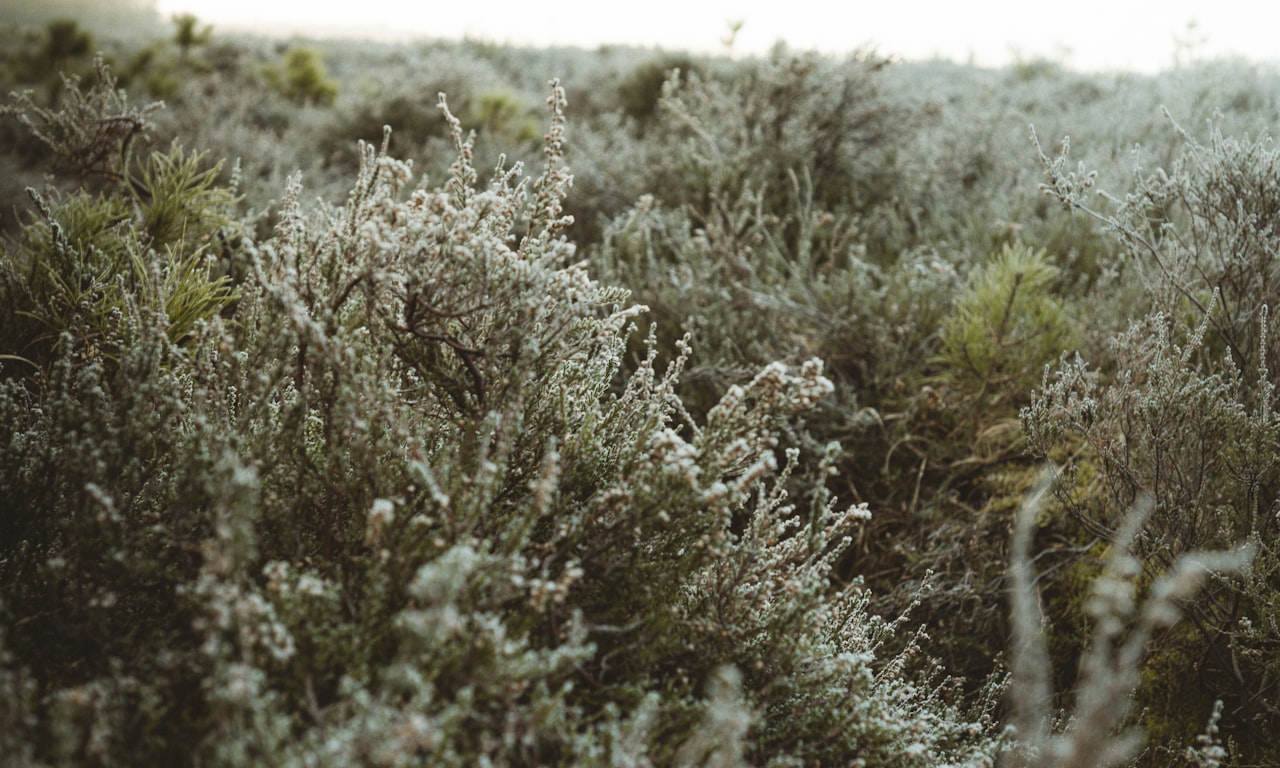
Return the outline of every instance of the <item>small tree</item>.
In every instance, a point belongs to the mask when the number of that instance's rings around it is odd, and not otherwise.
[[[328,78],[319,52],[310,48],[291,48],[285,55],[283,69],[273,66],[266,67],[264,73],[270,87],[285,96],[300,104],[316,104],[322,106],[330,106],[336,98],[338,91],[337,83]]]
[[[212,27],[208,25],[198,29],[199,19],[193,14],[185,13],[174,15],[172,19],[175,26],[174,42],[179,48],[181,59],[184,63],[188,62],[192,48],[207,44],[212,34]]]

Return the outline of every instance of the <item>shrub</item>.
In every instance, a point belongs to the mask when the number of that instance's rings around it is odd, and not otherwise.
[[[694,59],[683,55],[670,55],[646,61],[631,71],[617,86],[617,95],[622,113],[643,129],[658,115],[665,84],[674,75],[677,79],[682,72],[686,74],[696,72]]]
[[[657,115],[643,133],[643,143],[593,150],[594,173],[585,180],[592,197],[574,211],[580,221],[574,233],[586,243],[598,240],[598,228],[646,193],[672,208],[687,206],[696,219],[711,217],[716,205],[724,205],[748,190],[759,196],[763,213],[785,219],[792,201],[793,177],[807,176],[816,209],[862,216],[891,197],[895,179],[891,159],[904,133],[901,115],[878,94],[877,74],[886,62],[868,54],[833,63],[814,54],[793,54],[782,51],[768,61],[748,60],[724,71],[679,72],[664,85]]]
[[[182,14],[176,14],[171,18],[174,25],[174,43],[178,46],[182,61],[187,62],[190,58],[191,51],[194,47],[207,45],[212,35],[212,27],[208,25],[199,28],[199,19],[192,14],[186,13]]]
[[[534,179],[501,167],[480,187],[460,122],[441,104],[459,158],[444,185],[409,189],[412,166],[365,145],[357,181],[343,205],[304,209],[300,179],[291,181],[275,236],[247,248],[251,261],[230,323],[213,314],[177,346],[154,295],[126,289],[117,320],[103,331],[120,352],[113,366],[86,354],[85,335],[71,327],[44,374],[0,382],[0,488],[12,510],[0,531],[3,634],[0,704],[7,753],[46,762],[353,765],[823,763],[990,765],[998,748],[989,704],[975,713],[948,702],[945,685],[913,673],[912,653],[876,657],[898,625],[872,616],[859,586],[832,584],[831,564],[868,515],[864,506],[840,507],[818,487],[801,507],[784,490],[801,457],[777,450],[783,425],[832,391],[818,360],[767,364],[694,421],[675,390],[688,349],[659,374],[653,343],[644,361],[620,379],[629,328],[641,308],[588,276],[566,239],[563,92],[555,87],[544,171]],[[831,445],[814,471],[828,472],[839,446]]]
[[[1247,547],[1231,552],[1186,552],[1174,559],[1155,577],[1130,550],[1152,510],[1151,498],[1141,498],[1128,512],[1113,536],[1102,574],[1091,584],[1086,609],[1094,625],[1090,646],[1083,657],[1070,714],[1061,727],[1055,726],[1056,708],[1051,702],[1051,668],[1044,639],[1043,617],[1037,604],[1036,578],[1031,550],[1036,518],[1048,489],[1044,480],[1018,512],[1009,571],[1013,636],[1012,720],[1020,742],[1007,756],[1011,765],[1031,764],[1056,768],[1104,768],[1130,762],[1143,748],[1143,734],[1131,725],[1133,693],[1141,678],[1142,656],[1157,632],[1180,620],[1179,604],[1189,599],[1206,580],[1228,578],[1247,566],[1252,554]],[[1179,755],[1199,764],[1202,759],[1226,756],[1214,738],[1222,703],[1214,703],[1208,738],[1201,742],[1205,748]],[[1139,597],[1138,581],[1151,578],[1146,594]]]
[[[1090,176],[1085,170],[1067,171],[1066,155],[1046,161],[1050,192],[1071,208],[1104,220],[1134,256],[1133,268],[1147,289],[1146,311],[1114,339],[1108,357],[1096,363],[1064,359],[1021,416],[1032,448],[1040,456],[1066,446],[1072,455],[1058,499],[1092,536],[1111,541],[1123,508],[1142,492],[1153,495],[1151,521],[1134,542],[1134,552],[1151,571],[1192,550],[1250,542],[1257,550],[1253,565],[1237,583],[1211,578],[1204,596],[1188,604],[1189,636],[1169,635],[1154,643],[1152,657],[1195,658],[1197,676],[1151,678],[1138,694],[1158,728],[1191,736],[1205,715],[1188,709],[1203,688],[1224,699],[1223,725],[1246,760],[1275,760],[1275,713],[1257,704],[1274,692],[1274,662],[1264,649],[1277,642],[1275,622],[1277,555],[1272,544],[1280,454],[1275,443],[1275,389],[1270,372],[1279,360],[1268,315],[1274,302],[1276,240],[1273,222],[1278,190],[1276,152],[1268,140],[1238,141],[1214,133],[1207,147],[1183,133],[1186,149],[1172,166],[1139,179],[1136,192],[1102,213],[1084,195]]]
[[[282,65],[267,65],[262,71],[270,88],[299,104],[312,104],[320,106],[331,106],[339,93],[338,84],[328,77],[319,50],[295,47],[287,50]]]
[[[0,109],[0,116],[14,116],[53,155],[52,170],[95,183],[129,183],[128,174],[132,171],[135,143],[146,138],[153,127],[149,117],[163,105],[154,103],[141,108],[130,106],[126,92],[116,87],[118,83],[100,55],[95,60],[96,81],[86,89],[81,88],[81,79],[75,75],[64,76],[65,89],[56,108],[35,103],[32,91],[23,91],[11,94],[11,103]]]
[[[945,319],[940,329],[943,361],[959,378],[980,391],[979,396],[1022,398],[1038,381],[1043,367],[1071,347],[1071,328],[1061,305],[1050,293],[1059,271],[1048,262],[1047,253],[1022,246],[1006,246],[988,266],[973,273],[969,284],[956,301],[953,313]]]
[[[478,94],[464,125],[480,132],[492,140],[496,139],[515,146],[537,141],[540,137],[540,132],[533,117],[517,96],[509,91],[491,90]]]
[[[46,23],[43,55],[46,72],[50,74],[58,73],[70,59],[87,56],[93,51],[94,43],[90,33],[80,28],[79,23],[73,19],[58,19]]]
[[[128,302],[144,297],[144,306],[163,309],[169,340],[180,343],[202,322],[222,309],[234,296],[226,271],[231,264],[213,264],[214,248],[219,258],[230,259],[229,239],[235,239],[234,191],[216,185],[219,167],[201,168],[202,157],[175,145],[166,153],[153,152],[144,162],[133,163],[132,146],[151,129],[143,110],[131,109],[100,61],[101,83],[85,93],[70,79],[62,110],[37,109],[24,94],[15,97],[12,110],[54,153],[62,168],[106,182],[98,196],[85,192],[41,194],[29,189],[37,209],[0,269],[0,288],[7,328],[4,353],[42,369],[55,360],[66,333],[72,332],[86,355],[118,356],[117,329]]]

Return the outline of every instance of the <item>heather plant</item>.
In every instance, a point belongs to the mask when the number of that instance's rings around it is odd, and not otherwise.
[[[987,510],[987,498],[1018,498],[1031,482],[1021,468],[1016,415],[1026,393],[986,368],[992,391],[982,394],[983,380],[967,367],[947,367],[939,364],[943,323],[958,327],[953,301],[968,295],[954,267],[938,254],[924,249],[906,254],[894,268],[879,267],[867,255],[854,220],[819,210],[804,178],[793,178],[791,212],[786,220],[768,215],[760,194],[717,201],[709,217],[697,220],[687,208],[671,208],[648,196],[611,224],[595,260],[609,280],[635,286],[657,329],[660,349],[669,349],[681,333],[690,333],[695,351],[681,380],[682,403],[696,416],[715,406],[719,391],[749,379],[753,368],[772,359],[801,361],[808,354],[825,359],[834,392],[816,413],[800,414],[788,424],[784,443],[817,457],[829,440],[841,441],[835,477],[801,471],[791,478],[790,492],[803,500],[814,486],[826,486],[844,500],[871,503],[877,514],[840,554],[836,571],[842,578],[867,578],[877,610],[891,616],[910,609],[936,631],[931,648],[965,670],[974,694],[997,669],[992,657],[1001,649],[982,640],[998,636],[1004,613],[997,586],[1004,568],[1004,548],[990,543],[1004,538],[1006,523],[999,502]],[[976,338],[999,327],[1006,313],[1007,339],[1023,334],[991,357],[1026,378],[1058,353],[1044,348],[1067,339],[1066,324],[1044,280],[1020,294],[1013,290],[1015,269],[1003,273],[1006,292],[986,287],[990,329],[974,298],[963,299]],[[1047,342],[1035,336],[1037,314],[1057,318]],[[1042,257],[1024,249],[1020,254],[1049,271]]]
[[[247,267],[228,318],[210,313],[177,340],[163,296],[122,281],[122,300],[96,338],[72,322],[41,371],[0,381],[0,490],[8,503],[0,539],[3,626],[0,695],[6,753],[44,763],[270,764],[329,765],[761,764],[990,765],[999,747],[990,699],[970,712],[938,677],[917,673],[918,642],[897,654],[883,650],[901,624],[873,616],[858,584],[833,581],[832,565],[870,515],[864,506],[839,504],[817,485],[804,500],[788,496],[788,476],[804,470],[798,450],[779,451],[786,422],[817,407],[833,390],[817,359],[769,362],[695,418],[683,404],[676,384],[692,352],[681,344],[662,373],[656,336],[641,363],[622,372],[630,328],[641,311],[624,290],[593,281],[566,238],[563,91],[555,87],[542,174],[501,166],[481,184],[460,121],[440,102],[458,159],[443,184],[412,187],[413,165],[365,144],[357,180],[343,203],[306,205],[300,176],[290,181],[274,235],[244,244]],[[129,217],[108,234],[138,240],[167,220]],[[832,472],[840,447],[831,443],[810,471]],[[117,351],[111,362],[91,352],[105,343]],[[191,205],[218,210],[218,200],[198,196]],[[185,153],[156,168],[182,167]]]
[[[82,89],[80,77],[64,75],[65,89],[56,105],[45,106],[36,102],[32,91],[19,91],[10,95],[10,104],[0,109],[0,116],[13,116],[52,156],[51,170],[92,182],[131,184],[129,176],[133,169],[133,151],[137,143],[147,137],[152,127],[150,115],[163,106],[156,102],[142,107],[130,106],[125,90],[117,88],[117,81],[100,55],[95,60],[96,81]]]
[[[1058,500],[1090,536],[1112,541],[1123,509],[1142,491],[1153,495],[1152,519],[1132,547],[1147,570],[1159,570],[1184,552],[1249,542],[1257,549],[1254,561],[1239,581],[1210,579],[1203,595],[1187,604],[1188,626],[1160,637],[1152,649],[1152,665],[1195,666],[1197,678],[1152,674],[1139,691],[1151,728],[1182,738],[1203,722],[1206,695],[1224,700],[1221,727],[1248,760],[1274,760],[1274,711],[1259,703],[1274,693],[1274,642],[1276,554],[1273,547],[1276,491],[1275,391],[1270,372],[1277,360],[1270,319],[1274,270],[1275,152],[1267,138],[1244,142],[1214,133],[1208,146],[1183,133],[1186,149],[1171,168],[1141,177],[1134,193],[1100,211],[1085,196],[1091,176],[1084,168],[1069,170],[1064,156],[1046,162],[1050,192],[1071,208],[1104,220],[1133,255],[1130,268],[1146,289],[1146,305],[1126,332],[1116,335],[1106,358],[1096,363],[1065,357],[1022,416],[1031,447],[1038,455],[1069,455]]]
[[[447,175],[453,150],[447,128],[441,125],[434,105],[423,93],[449,92],[452,110],[458,115],[466,131],[477,130],[476,152],[492,151],[491,155],[475,158],[476,167],[491,168],[504,152],[509,161],[535,162],[539,156],[541,131],[536,109],[529,108],[541,102],[543,77],[535,89],[513,86],[514,73],[500,69],[489,55],[479,55],[465,44],[424,47],[394,57],[370,52],[368,58],[351,60],[355,52],[336,52],[331,57],[336,73],[358,65],[359,70],[345,76],[342,98],[335,102],[333,112],[312,127],[313,139],[321,151],[326,166],[341,173],[343,184],[358,167],[359,159],[353,148],[358,140],[379,144],[383,125],[393,128],[391,150],[420,159],[422,173],[437,176]]]
[[[855,56],[842,63],[780,49],[771,59],[742,61],[731,68],[701,67],[696,72],[671,72],[663,88],[659,109],[637,145],[629,138],[630,149],[584,142],[582,152],[592,154],[592,172],[585,180],[593,208],[576,208],[578,237],[595,242],[599,228],[646,193],[670,207],[687,206],[694,217],[711,217],[716,204],[727,204],[748,189],[759,195],[765,213],[785,219],[792,201],[793,177],[807,174],[816,209],[862,215],[893,197],[893,152],[903,136],[903,118],[878,94],[877,75],[885,62],[871,55]],[[615,141],[628,133],[617,126],[609,132]]]
[[[792,492],[804,499],[808,487],[827,484],[845,500],[872,502],[878,515],[841,556],[838,570],[845,579],[862,574],[875,581],[879,609],[892,616],[917,603],[927,570],[952,570],[938,553],[937,539],[918,522],[925,516],[941,515],[952,485],[979,486],[974,477],[988,463],[974,459],[977,435],[993,424],[1009,424],[1017,414],[1014,400],[976,429],[964,414],[986,412],[975,402],[944,401],[926,379],[938,373],[939,332],[963,283],[952,262],[930,247],[907,249],[888,260],[870,255],[863,223],[868,212],[846,201],[834,209],[824,208],[813,174],[828,171],[798,124],[794,144],[750,143],[735,133],[744,118],[731,115],[723,91],[747,85],[691,80],[687,90],[668,84],[668,119],[684,118],[679,130],[702,131],[700,139],[668,147],[664,164],[686,168],[692,180],[670,180],[610,222],[592,258],[609,280],[634,287],[638,299],[650,307],[663,350],[689,332],[696,351],[682,380],[682,401],[695,416],[713,407],[724,388],[747,380],[757,366],[778,359],[799,361],[812,354],[825,360],[835,388],[829,407],[791,423],[786,440],[810,455],[820,455],[825,442],[840,439],[839,480],[801,472],[792,479]],[[974,593],[964,569],[979,557],[954,557],[956,585],[947,585],[928,598],[937,606],[930,625],[945,621],[942,608]],[[934,551],[909,571],[907,548],[917,532]],[[991,579],[1003,570],[998,551],[988,547],[981,558]],[[972,514],[953,535],[963,543],[975,539]],[[979,681],[991,671],[992,649],[982,649],[987,665],[973,676]],[[994,623],[1002,605],[988,598],[983,607]],[[972,509],[981,506],[981,487],[965,500]],[[856,78],[867,74],[855,67],[834,75]],[[1030,363],[1032,369],[1057,355],[1057,349]],[[784,187],[769,186],[772,173],[782,175]],[[855,100],[848,109],[875,109]],[[796,163],[791,173],[781,173],[785,162]],[[818,109],[821,92],[805,108]],[[646,135],[665,130],[656,123]],[[999,440],[1007,454],[1012,441]]]

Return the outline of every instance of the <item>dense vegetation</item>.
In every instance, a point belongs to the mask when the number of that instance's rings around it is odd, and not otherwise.
[[[1269,309],[1280,297],[1280,154],[1266,134],[1280,116],[1280,73],[1242,62],[1189,62],[1157,76],[1078,74],[1041,60],[999,70],[892,61],[867,51],[838,59],[778,47],[765,57],[708,57],[628,49],[530,51],[466,42],[411,45],[225,38],[189,16],[163,33],[117,38],[68,20],[0,28],[0,78],[10,92],[0,130],[0,765],[355,765],[1256,766],[1280,764],[1280,429],[1276,415],[1280,343]]]

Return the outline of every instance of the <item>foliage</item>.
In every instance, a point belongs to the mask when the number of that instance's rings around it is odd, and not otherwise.
[[[86,31],[80,28],[78,22],[73,19],[58,19],[48,23],[45,28],[44,57],[49,72],[55,72],[71,58],[87,56],[94,48],[93,37]]]
[[[7,330],[4,354],[41,369],[54,361],[65,333],[76,329],[87,355],[114,358],[120,353],[113,340],[127,303],[141,295],[166,312],[169,340],[178,343],[234,297],[227,275],[217,273],[212,257],[214,248],[228,249],[227,240],[235,237],[234,192],[216,185],[220,168],[201,168],[201,156],[175,145],[134,164],[131,147],[151,129],[143,116],[155,108],[133,109],[100,60],[100,84],[84,93],[75,80],[69,80],[62,108],[56,111],[33,106],[28,95],[16,95],[12,110],[53,151],[60,166],[79,175],[106,179],[105,189],[96,196],[82,190],[67,195],[54,191],[47,196],[28,189],[37,209],[0,269],[0,287]]]
[[[695,61],[687,55],[669,55],[646,61],[629,73],[616,87],[622,113],[642,127],[646,127],[658,115],[665,84],[674,75],[677,79],[681,73],[695,73]]]
[[[1179,620],[1179,604],[1190,598],[1205,580],[1233,576],[1248,564],[1252,554],[1247,547],[1231,552],[1183,552],[1150,585],[1143,603],[1138,598],[1137,582],[1144,571],[1143,563],[1130,551],[1153,506],[1151,498],[1139,499],[1114,535],[1102,575],[1091,586],[1087,610],[1095,626],[1089,649],[1082,660],[1074,706],[1062,733],[1052,733],[1055,717],[1050,696],[1050,666],[1044,641],[1041,615],[1036,602],[1031,546],[1038,508],[1048,491],[1044,482],[1019,510],[1009,574],[1013,622],[1013,718],[1019,737],[1019,748],[1005,756],[1009,765],[1031,764],[1061,768],[1105,768],[1127,762],[1138,753],[1144,739],[1141,732],[1129,727],[1132,694],[1139,682],[1142,657],[1157,631]],[[1215,728],[1221,709],[1221,702],[1215,705],[1211,728]]]
[[[45,25],[0,28],[0,78],[16,95],[0,124],[0,213],[7,236],[0,269],[0,762],[208,764],[992,764],[1100,763],[1147,735],[1131,766],[1273,764],[1276,600],[1274,369],[1275,149],[1257,133],[1276,122],[1280,74],[1241,62],[1193,62],[1161,75],[1087,74],[1039,60],[1000,70],[859,55],[838,59],[776,47],[766,58],[698,56],[614,47],[534,51],[480,42],[275,41],[224,34],[206,45],[193,18],[118,39],[88,16],[76,15],[120,75],[76,55],[49,71]],[[1052,196],[1042,195],[1028,123],[1047,136],[1070,132],[1081,169],[1045,157]],[[555,89],[547,143],[535,115],[550,74],[562,75],[575,109],[571,126]],[[1201,550],[1231,551],[1252,539],[1252,562],[1204,560],[1216,573],[1180,571]],[[1031,504],[1044,458],[1062,467],[1052,496]],[[1173,602],[1155,593],[1170,573],[1188,576]],[[1138,530],[1126,511],[1149,493],[1155,505]],[[1160,104],[1198,127],[1169,129]],[[443,122],[426,93],[450,93]],[[134,106],[119,87],[170,107]],[[1026,662],[1038,626],[1046,649]],[[1015,628],[1011,675],[1002,654]]]
[[[1176,635],[1154,644],[1153,655],[1193,656],[1201,679],[1154,680],[1146,687],[1152,714],[1190,731],[1205,714],[1182,710],[1182,703],[1196,699],[1190,688],[1206,686],[1225,701],[1226,729],[1248,760],[1274,760],[1274,745],[1253,735],[1275,728],[1275,712],[1257,703],[1274,693],[1274,666],[1267,651],[1278,641],[1274,620],[1277,555],[1273,545],[1278,461],[1274,384],[1269,370],[1277,360],[1269,319],[1275,273],[1272,217],[1277,163],[1269,141],[1238,142],[1214,133],[1208,147],[1187,136],[1187,148],[1170,169],[1147,176],[1112,212],[1097,212],[1082,193],[1090,176],[1084,169],[1068,172],[1064,155],[1046,163],[1050,192],[1072,208],[1105,220],[1132,252],[1147,291],[1148,312],[1114,340],[1108,357],[1099,364],[1065,358],[1022,417],[1033,449],[1043,455],[1060,444],[1073,446],[1059,501],[1094,537],[1112,540],[1121,508],[1143,492],[1153,494],[1155,511],[1133,548],[1148,570],[1157,570],[1184,552],[1248,541],[1258,550],[1252,566],[1238,582],[1212,579],[1205,595],[1187,608],[1195,630],[1190,650],[1179,646]]]
[[[781,52],[766,61],[751,60],[729,74],[707,66],[689,72],[672,70],[658,103],[659,111],[642,134],[645,141],[622,148],[608,147],[584,182],[588,190],[587,208],[574,208],[579,238],[596,241],[601,223],[620,215],[626,206],[610,206],[606,202],[619,199],[629,205],[646,193],[672,208],[686,207],[695,220],[712,217],[716,205],[728,205],[746,190],[758,195],[764,215],[787,218],[796,176],[807,176],[816,209],[864,211],[890,197],[891,174],[885,166],[902,135],[892,127],[900,115],[878,95],[877,74],[886,62],[868,54],[837,63],[811,54]]]
[[[956,301],[953,313],[945,319],[940,329],[943,361],[957,376],[975,383],[985,394],[1019,397],[1029,391],[1038,380],[1043,366],[1071,347],[1071,327],[1062,306],[1049,294],[1059,273],[1043,251],[1033,251],[1026,247],[1006,245],[990,265],[973,273],[970,283]]]
[[[767,364],[695,422],[675,391],[688,348],[659,374],[652,342],[646,361],[618,380],[635,308],[624,291],[592,281],[565,238],[564,94],[556,87],[542,175],[502,168],[478,187],[470,142],[441,99],[458,158],[443,186],[410,188],[412,165],[365,145],[358,179],[343,205],[304,209],[300,180],[292,181],[275,235],[249,247],[250,264],[230,324],[211,314],[181,346],[169,334],[162,297],[124,282],[115,323],[91,332],[74,323],[62,333],[45,373],[0,383],[0,489],[11,502],[0,539],[6,635],[1,713],[21,713],[40,690],[35,716],[6,715],[9,752],[43,762],[275,764],[773,764],[990,765],[998,748],[990,701],[974,713],[947,701],[942,683],[912,672],[911,654],[878,656],[898,625],[872,615],[858,584],[832,585],[831,564],[869,514],[863,506],[842,507],[820,488],[799,508],[784,491],[800,454],[775,452],[786,419],[814,408],[832,390],[818,360]],[[101,236],[143,239],[145,219],[127,219]],[[111,365],[89,352],[105,343],[118,351]],[[180,155],[158,162],[157,174],[184,166]]]
[[[208,25],[199,28],[199,19],[193,14],[175,14],[172,19],[175,28],[174,33],[174,42],[179,48],[182,60],[187,61],[190,57],[191,49],[208,44],[212,34],[212,27]]]
[[[540,137],[540,131],[533,117],[521,103],[516,95],[508,91],[495,90],[482,93],[476,99],[464,124],[482,134],[491,140],[498,140],[515,146],[537,141]]]
[[[81,79],[75,76],[64,76],[65,90],[61,93],[57,109],[36,104],[32,91],[11,94],[11,104],[0,109],[0,116],[14,116],[53,154],[52,170],[98,181],[132,184],[129,174],[132,168],[135,143],[146,138],[153,127],[148,117],[163,105],[154,103],[141,108],[130,106],[125,91],[116,87],[117,82],[102,57],[95,58],[96,82],[87,88],[81,88]]]
[[[262,71],[269,87],[278,93],[300,104],[332,105],[338,94],[338,84],[328,77],[320,52],[314,48],[294,47],[287,50],[282,64],[265,66]]]

